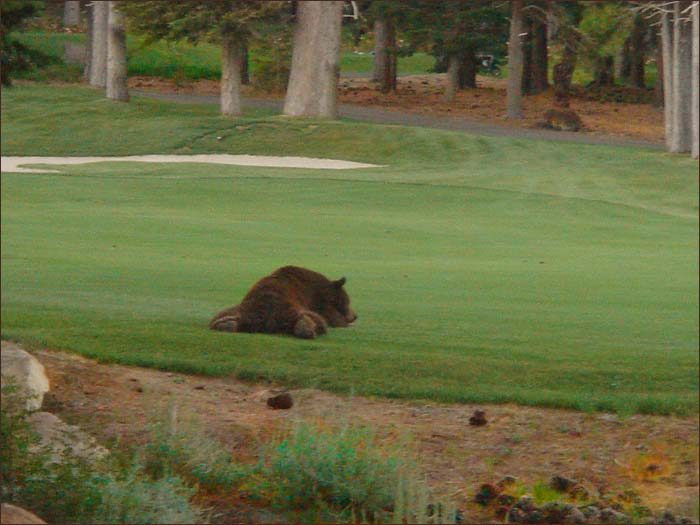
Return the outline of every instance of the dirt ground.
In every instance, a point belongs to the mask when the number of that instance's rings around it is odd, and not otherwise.
[[[369,78],[341,78],[339,84],[339,103],[382,108],[427,115],[459,117],[485,123],[491,123],[518,128],[530,128],[543,119],[544,112],[552,107],[553,93],[552,89],[535,96],[524,96],[523,101],[524,118],[520,120],[506,119],[506,79],[477,76],[477,88],[458,91],[455,103],[444,103],[443,96],[446,79],[444,74],[400,76],[397,81],[397,91],[387,94],[380,93]],[[648,104],[638,104],[595,101],[573,95],[571,99],[571,107],[579,114],[588,133],[608,135],[660,143],[664,142],[664,123],[663,110]],[[202,95],[218,95],[220,82],[211,80],[187,81],[176,84],[173,80],[147,77],[131,77],[128,85],[135,89],[174,93]],[[244,96],[278,98],[282,96],[257,92],[250,86],[244,86]]]
[[[493,521],[493,513],[472,503],[479,484],[510,475],[529,486],[547,481],[555,474],[579,480],[593,494],[613,494],[629,488],[638,491],[644,504],[655,510],[667,509],[697,519],[698,499],[698,417],[682,418],[638,415],[623,419],[611,414],[594,414],[508,405],[455,405],[340,396],[312,389],[290,390],[295,405],[289,410],[272,410],[265,404],[275,385],[253,385],[228,377],[208,378],[134,367],[100,364],[76,355],[44,350],[34,353],[47,369],[52,388],[45,400],[45,409],[59,414],[64,420],[81,426],[108,446],[117,438],[126,443],[138,443],[145,439],[154,416],[154,407],[168,399],[177,399],[181,410],[196,414],[202,425],[243,461],[255,460],[256,443],[264,442],[294,420],[361,423],[374,427],[381,441],[388,444],[410,437],[428,481],[437,493],[454,497],[466,512],[467,522]],[[486,410],[487,425],[470,427],[468,421],[475,409]]]

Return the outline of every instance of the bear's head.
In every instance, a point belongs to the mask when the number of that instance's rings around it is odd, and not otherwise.
[[[350,307],[350,300],[348,295],[343,286],[346,282],[346,278],[344,277],[335,281],[331,281],[329,303],[333,310],[337,312],[339,319],[335,320],[331,319],[331,324],[335,326],[346,326],[357,319],[357,315],[354,310]]]

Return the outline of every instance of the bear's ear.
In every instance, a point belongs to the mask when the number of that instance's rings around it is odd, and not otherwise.
[[[346,283],[346,279],[347,278],[343,277],[342,278],[338,280],[333,282],[333,284],[336,286],[334,287],[340,288]]]

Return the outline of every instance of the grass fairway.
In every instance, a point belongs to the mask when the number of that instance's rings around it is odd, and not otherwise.
[[[213,107],[177,105],[137,98],[127,105],[113,104],[84,88],[22,87],[3,91],[3,155],[190,153],[217,152],[316,156],[377,163],[386,167],[343,171],[162,164],[115,163],[65,167],[62,174],[2,174],[2,337],[76,352],[102,360],[207,374],[227,374],[347,392],[459,402],[509,402],[590,410],[689,414],[698,410],[698,161],[653,151],[484,137],[417,128],[289,119],[258,112],[236,120],[220,118]],[[329,335],[310,342],[279,336],[214,333],[205,326],[217,310],[237,302],[256,279],[285,264],[304,265],[332,277],[348,276],[347,288],[360,317],[354,328],[332,330]]]

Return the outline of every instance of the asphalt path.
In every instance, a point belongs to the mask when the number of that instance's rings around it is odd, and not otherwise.
[[[524,128],[479,122],[459,117],[423,115],[358,105],[340,104],[338,108],[339,117],[360,121],[394,125],[423,127],[454,131],[461,131],[472,134],[489,136],[537,139],[588,144],[633,147],[664,150],[664,145],[656,142],[629,139],[589,132],[571,132],[529,128]],[[198,95],[131,90],[132,93],[156,99],[191,104],[219,104],[219,97],[214,95]],[[283,100],[253,98],[243,97],[242,101],[243,107],[262,108],[282,112]]]

